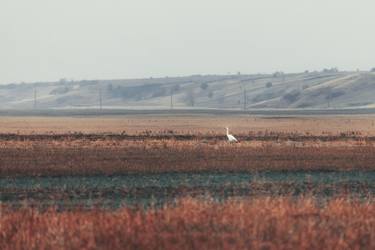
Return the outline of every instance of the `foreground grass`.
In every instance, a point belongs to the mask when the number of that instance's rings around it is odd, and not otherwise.
[[[338,198],[330,200],[324,204],[317,204],[312,198],[300,198],[296,199],[284,198],[259,198],[237,201],[233,200],[222,203],[209,202],[186,198],[174,206],[148,210],[123,208],[115,211],[101,210],[78,210],[59,212],[52,209],[43,212],[30,208],[26,208],[13,211],[3,207],[0,219],[0,249],[151,249],[375,249],[375,204],[370,199],[365,202],[361,202],[344,198]]]

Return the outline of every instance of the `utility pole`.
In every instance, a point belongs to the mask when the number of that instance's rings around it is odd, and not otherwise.
[[[330,108],[330,94],[328,97],[328,102],[327,105],[328,103],[328,108]]]
[[[170,100],[170,109],[173,109],[173,89],[171,89]]]
[[[246,110],[247,108],[247,99],[246,88],[244,88],[244,99],[243,104],[244,102],[244,108],[242,109]]]
[[[331,99],[330,101],[331,97],[331,89],[329,89],[328,92],[327,100],[328,108],[330,108],[330,103]]]
[[[35,85],[34,87],[34,109],[36,109],[37,105],[37,90]]]
[[[99,103],[100,111],[102,111],[102,90],[100,86],[99,88]]]

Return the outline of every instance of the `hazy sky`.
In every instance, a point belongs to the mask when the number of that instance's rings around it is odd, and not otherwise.
[[[57,80],[61,78],[76,79],[102,79],[188,75],[193,74],[223,74],[240,71],[244,73],[272,72],[278,70],[289,72],[320,69],[327,67],[337,67],[341,69],[368,69],[375,66],[375,2],[371,0],[231,0],[224,1],[215,0],[0,0],[0,83]]]

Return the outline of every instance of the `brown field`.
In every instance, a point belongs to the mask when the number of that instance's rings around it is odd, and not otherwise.
[[[0,119],[0,176],[81,175],[140,173],[151,172],[155,173],[177,171],[191,172],[198,171],[244,171],[251,172],[265,170],[374,170],[375,150],[375,116],[297,117],[286,118],[231,116],[179,116],[175,117],[161,116],[125,116],[123,117],[84,118],[59,117],[55,118],[35,117],[7,117]],[[231,126],[232,132],[242,142],[233,145],[226,142],[224,131],[226,125]]]
[[[149,115],[128,115],[126,116],[80,117],[0,117],[0,123],[1,133],[36,134],[46,134],[51,133],[62,134],[76,132],[93,134],[102,133],[120,133],[125,132],[132,135],[143,133],[147,131],[154,133],[164,133],[168,131],[172,131],[178,134],[225,134],[225,127],[230,127],[233,134],[244,134],[261,132],[288,133],[308,134],[317,135],[327,134],[336,135],[349,132],[359,132],[364,136],[375,136],[375,115],[357,116],[321,116],[317,117],[313,116],[281,117],[260,117],[240,115],[229,116],[227,115],[187,115],[175,116],[159,115],[155,116]]]
[[[0,249],[85,249],[375,249],[375,203],[368,201],[364,202],[342,198],[333,199],[324,204],[317,204],[312,198],[298,198],[297,200],[289,198],[256,198],[242,201],[231,200],[221,203],[189,199],[184,199],[176,206],[169,206],[159,209],[142,210],[123,208],[115,211],[93,210],[78,210],[58,212],[52,209],[43,212],[30,208],[26,208],[14,211],[3,208],[0,220]]]
[[[0,216],[0,249],[233,249],[375,249],[375,203],[373,199],[374,187],[370,177],[364,182],[357,178],[354,182],[339,180],[334,183],[314,183],[307,180],[291,182],[281,180],[277,182],[257,180],[240,185],[225,186],[229,173],[256,173],[264,171],[286,172],[315,171],[324,175],[331,170],[351,175],[361,170],[365,174],[375,170],[375,116],[267,117],[232,116],[133,116],[118,117],[4,117],[0,119],[0,178],[6,183],[29,176],[36,180],[34,184],[27,186],[13,184],[0,190],[0,199],[3,203]],[[42,187],[42,176],[68,177],[73,176],[126,176],[130,173],[142,175],[153,173],[160,173],[164,176],[169,173],[207,174],[224,172],[225,178],[221,185],[169,186],[169,182],[129,188],[125,185],[107,187],[105,183],[79,184],[72,188],[67,188],[64,181],[54,188],[55,180],[48,180],[54,184],[48,188]],[[160,206],[146,209],[141,206],[102,207],[106,200],[148,200],[155,196],[169,201]],[[236,144],[227,143],[225,136],[225,126],[230,126],[232,133],[241,141]],[[95,200],[98,207],[88,207],[76,201]],[[221,195],[223,199],[219,202],[207,198]],[[181,200],[177,205],[173,203],[175,197]],[[73,204],[65,207],[60,204]]]
[[[7,142],[10,146],[0,146],[0,176],[18,176],[27,175],[31,176],[50,175],[54,176],[67,175],[89,175],[104,174],[109,175],[131,173],[153,173],[181,171],[186,172],[209,171],[243,171],[250,172],[266,170],[375,170],[375,147],[367,145],[351,146],[319,146],[305,145],[301,146],[288,142],[253,142],[231,145],[224,142],[212,143],[201,143],[197,141],[153,140],[130,141],[126,140],[74,141],[47,140]]]

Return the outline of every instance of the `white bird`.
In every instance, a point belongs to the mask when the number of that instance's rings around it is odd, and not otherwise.
[[[229,134],[229,129],[230,128],[226,127],[226,132],[227,130],[226,134],[229,142],[238,142],[238,141],[233,135]]]

